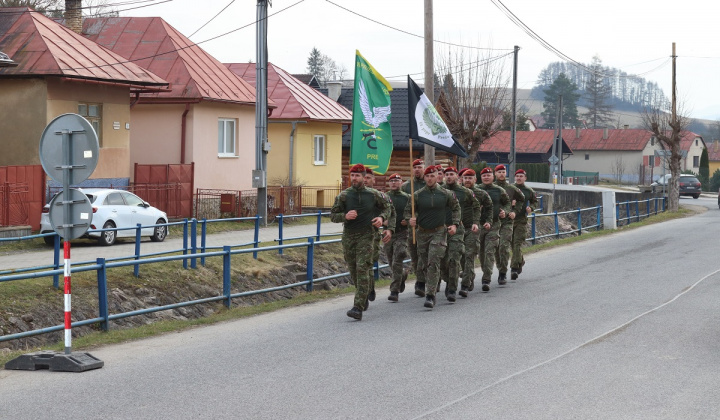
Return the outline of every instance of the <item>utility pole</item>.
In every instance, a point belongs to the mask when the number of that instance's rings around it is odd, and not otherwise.
[[[513,79],[512,101],[511,106],[512,106],[511,129],[511,139],[509,163],[509,172],[507,173],[514,175],[516,168],[516,122],[517,100],[517,85],[518,63],[518,56],[519,46],[514,46],[514,56]]]
[[[562,183],[562,168],[563,164],[562,159],[562,137],[563,119],[562,120],[563,113],[563,95],[559,95],[559,115],[558,122],[557,157],[558,183]]]
[[[252,174],[252,186],[257,189],[257,214],[262,218],[261,223],[267,226],[267,153],[269,146],[267,140],[268,112],[267,83],[267,9],[271,0],[257,0],[256,47],[256,167]]]
[[[672,88],[671,105],[672,113],[671,117],[672,119],[672,124],[673,128],[677,123],[676,102],[676,45],[674,41],[672,44]]]
[[[424,18],[424,42],[425,48],[424,67],[425,83],[424,81],[425,94],[432,104],[434,101],[434,74],[433,31],[433,0],[424,0],[424,7],[425,11]],[[435,148],[428,145],[424,145],[424,158],[426,166],[435,164]],[[411,155],[410,160],[413,160]]]

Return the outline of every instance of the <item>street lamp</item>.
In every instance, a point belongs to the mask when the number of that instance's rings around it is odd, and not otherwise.
[[[18,66],[18,63],[14,62],[9,56],[1,51],[0,52],[0,68],[5,67],[14,67]]]

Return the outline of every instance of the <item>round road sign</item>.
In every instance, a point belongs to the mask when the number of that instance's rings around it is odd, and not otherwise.
[[[63,114],[51,121],[45,129],[40,140],[40,158],[43,169],[53,180],[60,182],[69,181],[68,185],[79,184],[88,178],[97,166],[99,149],[98,138],[91,124],[84,118],[77,114]],[[62,167],[70,168],[67,172],[69,179],[64,181],[65,172]]]
[[[57,234],[67,240],[79,238],[84,235],[89,228],[92,221],[93,212],[91,203],[86,195],[77,189],[68,189],[70,190],[60,192],[51,200],[50,204],[49,217],[51,225]],[[65,210],[70,211],[69,226],[65,226]],[[65,200],[73,202],[63,204]]]

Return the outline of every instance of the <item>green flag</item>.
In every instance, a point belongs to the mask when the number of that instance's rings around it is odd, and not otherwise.
[[[360,163],[372,169],[379,174],[385,174],[388,169],[393,148],[392,134],[389,121],[391,116],[391,103],[389,93],[392,89],[389,83],[365,59],[357,50],[356,56],[352,130],[350,153],[350,165]]]

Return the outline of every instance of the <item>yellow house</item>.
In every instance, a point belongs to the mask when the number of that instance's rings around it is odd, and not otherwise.
[[[13,165],[39,165],[39,141],[45,126],[56,117],[65,113],[81,114],[91,123],[98,135],[100,145],[98,166],[86,184],[99,186],[128,184],[132,168],[129,145],[130,93],[156,91],[164,88],[169,84],[156,75],[128,61],[46,17],[27,8],[1,8],[0,13],[0,27],[7,29],[0,36],[0,48],[19,65],[0,69],[0,99],[4,105],[0,118],[0,130],[4,152],[0,156],[0,166]]]
[[[281,68],[268,63],[268,95],[277,107],[269,116],[268,139],[271,145],[271,149],[268,154],[268,186],[301,186],[303,190],[302,207],[326,207],[331,204],[342,185],[342,133],[351,125],[352,115],[349,110],[296,78]],[[234,63],[226,65],[235,73],[251,84],[255,84],[255,63]]]

